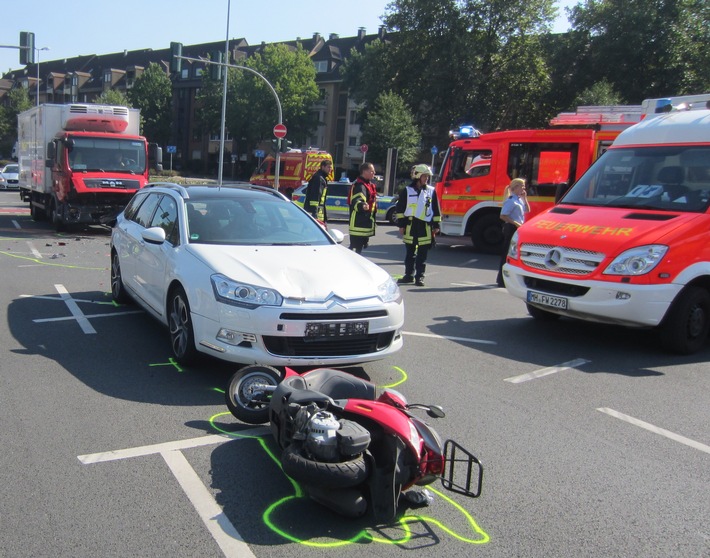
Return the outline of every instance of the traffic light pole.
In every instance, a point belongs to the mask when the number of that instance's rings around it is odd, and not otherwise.
[[[260,78],[266,83],[274,97],[276,102],[278,113],[278,124],[283,124],[282,107],[277,93],[265,76],[253,69],[245,66],[230,64],[226,62],[222,63],[205,59],[180,56],[175,56],[175,58],[196,62],[221,66],[225,68],[224,85],[222,123],[222,139],[220,143],[220,168],[219,185],[221,185],[221,174],[224,150],[224,143],[223,145],[226,108],[226,87],[227,73],[226,68],[231,68],[245,70],[254,74]],[[275,173],[274,186],[277,191],[279,187],[280,150],[277,150],[275,160]]]

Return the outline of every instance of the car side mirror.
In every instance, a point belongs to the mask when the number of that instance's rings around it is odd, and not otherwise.
[[[336,243],[341,244],[345,238],[343,233],[340,230],[336,229],[328,229],[327,232]]]
[[[141,235],[143,239],[147,242],[151,244],[159,245],[165,242],[166,238],[165,230],[160,227],[152,227],[147,229],[143,230]]]

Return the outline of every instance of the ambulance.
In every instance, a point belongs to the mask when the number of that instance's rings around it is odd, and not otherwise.
[[[326,160],[332,162],[332,156],[326,151],[314,149],[293,149],[280,154],[279,191],[291,199],[293,192],[298,188],[309,181],[313,174],[320,169],[321,162]],[[255,170],[250,179],[251,184],[274,187],[275,181],[275,156],[269,155],[264,160],[260,166]],[[327,180],[334,180],[333,170]]]
[[[550,207],[584,172],[624,129],[640,121],[642,116],[642,106],[579,106],[575,112],[561,113],[550,121],[551,128],[542,130],[514,130],[481,134],[471,126],[463,126],[451,132],[452,142],[446,152],[435,182],[442,215],[441,233],[451,236],[470,236],[475,247],[482,252],[499,254],[503,250],[500,211],[505,195],[505,189],[513,178],[521,177],[526,179],[532,216]]]
[[[681,354],[692,354],[707,345],[710,320],[710,94],[692,96],[647,100],[642,104],[646,118],[622,132],[606,152],[563,197],[557,205],[527,221],[513,236],[503,270],[505,284],[509,293],[525,302],[532,317],[542,321],[562,317],[655,330],[666,350]]]

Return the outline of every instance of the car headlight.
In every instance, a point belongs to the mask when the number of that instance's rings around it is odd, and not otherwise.
[[[257,286],[241,282],[235,281],[221,274],[216,274],[211,276],[211,280],[215,296],[218,301],[224,303],[253,309],[262,306],[279,306],[283,303],[283,298],[278,291],[270,288]]]
[[[624,252],[614,259],[604,271],[604,275],[613,275],[636,276],[646,274],[656,267],[666,254],[668,247],[663,245],[648,245],[631,249]]]
[[[516,230],[511,238],[510,244],[508,248],[507,256],[512,258],[517,259],[518,235],[518,231]]]
[[[399,302],[401,299],[401,292],[396,282],[390,277],[385,282],[378,286],[378,296],[384,303],[391,302]]]

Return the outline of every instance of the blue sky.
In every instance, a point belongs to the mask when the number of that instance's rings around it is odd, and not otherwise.
[[[168,48],[171,41],[193,44],[226,40],[228,0],[204,0],[200,2],[180,0],[124,0],[105,2],[98,0],[70,0],[66,2],[43,0],[23,0],[11,10],[6,9],[0,28],[0,45],[19,45],[19,31],[35,32],[35,47],[50,49],[40,52],[40,60],[54,60],[88,54],[102,54],[148,48],[159,49]],[[356,35],[359,27],[365,27],[368,34],[376,32],[389,0],[369,0],[324,2],[320,0],[272,0],[265,2],[231,0],[229,38],[246,38],[249,44],[282,41],[310,37],[316,32],[326,37],[333,32],[343,37]],[[0,73],[20,68],[18,49],[0,48]],[[558,8],[562,15],[555,26],[555,31],[565,31],[567,26],[564,10]],[[557,7],[573,5],[577,0],[560,0]]]

